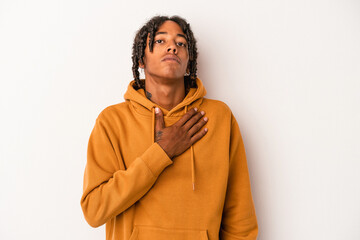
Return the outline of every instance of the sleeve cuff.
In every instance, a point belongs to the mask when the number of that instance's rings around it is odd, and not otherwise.
[[[173,163],[173,162],[166,153],[160,146],[158,143],[154,142],[143,154],[141,158],[146,164],[151,171],[155,177],[158,177],[163,170],[168,166]]]

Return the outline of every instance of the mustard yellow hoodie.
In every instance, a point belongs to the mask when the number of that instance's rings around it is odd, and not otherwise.
[[[86,220],[93,228],[106,224],[106,240],[113,240],[198,240],[215,239],[228,240],[255,240],[258,233],[258,226],[251,191],[245,149],[237,122],[228,106],[223,102],[204,98],[206,91],[200,79],[196,79],[197,88],[191,88],[184,100],[169,111],[148,100],[143,89],[136,90],[132,87],[134,80],[130,84],[124,96],[125,102],[106,107],[99,115],[89,138],[87,160],[84,176],[83,194],[81,198],[81,206]],[[159,107],[163,111],[165,126],[170,126],[180,119],[191,108],[197,107],[199,111],[204,110],[209,120],[205,126],[208,130],[207,134],[190,148],[180,155],[170,159],[160,146],[154,141],[155,107]]]

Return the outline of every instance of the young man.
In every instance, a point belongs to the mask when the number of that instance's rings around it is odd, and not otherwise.
[[[196,62],[197,54],[196,41],[188,23],[178,16],[171,17],[157,16],[150,20],[137,32],[133,47],[133,66],[134,80],[130,82],[128,89],[124,97],[126,101],[106,108],[99,114],[89,140],[87,163],[84,176],[84,188],[81,205],[86,221],[95,228],[106,223],[106,239],[128,240],[145,239],[163,240],[168,239],[180,240],[187,239],[255,240],[258,233],[258,226],[251,191],[245,151],[239,127],[229,107],[223,102],[204,98],[206,91],[201,81],[196,75],[197,66]],[[144,70],[145,80],[139,79],[139,67]]]

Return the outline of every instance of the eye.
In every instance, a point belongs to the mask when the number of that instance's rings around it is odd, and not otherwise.
[[[158,39],[153,42],[157,43],[163,43],[164,41],[160,39]]]
[[[186,44],[182,42],[178,42],[177,45],[181,47],[186,47]]]

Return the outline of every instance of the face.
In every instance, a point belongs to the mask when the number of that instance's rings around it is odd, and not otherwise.
[[[148,43],[145,49],[144,64],[139,66],[144,68],[145,77],[154,77],[170,79],[176,79],[183,78],[187,70],[188,62],[189,62],[188,47],[185,35],[182,30],[180,26],[175,22],[168,20],[163,23],[159,28],[155,34],[154,39],[153,50],[151,53],[148,46]],[[146,42],[149,43],[149,35]]]

